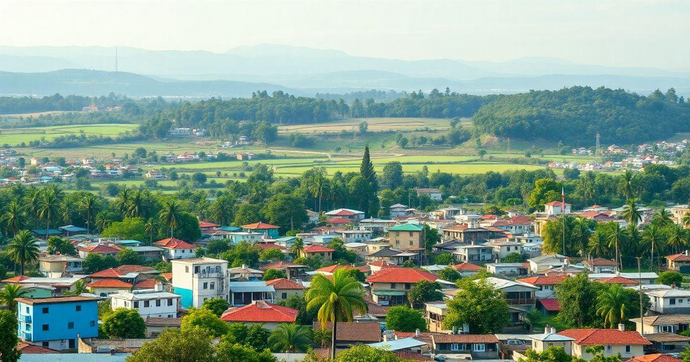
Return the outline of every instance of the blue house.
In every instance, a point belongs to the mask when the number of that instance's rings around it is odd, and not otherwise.
[[[42,346],[58,350],[62,350],[70,348],[77,348],[77,338],[94,338],[98,336],[98,308],[97,304],[98,298],[81,296],[61,296],[46,298],[17,298],[18,337]]]

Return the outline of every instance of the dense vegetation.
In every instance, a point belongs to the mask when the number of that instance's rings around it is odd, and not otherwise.
[[[686,104],[682,97],[678,97],[673,89],[669,89],[665,94],[657,90],[649,96],[643,96],[627,92],[621,89],[613,90],[607,88],[573,87],[555,91],[532,91],[528,93],[501,96],[481,108],[473,118],[476,129],[480,132],[493,134],[497,136],[530,139],[539,138],[554,141],[562,141],[573,146],[591,145],[595,143],[595,134],[600,133],[602,143],[614,143],[621,144],[636,143],[668,137],[678,132],[687,132],[690,128],[690,105]]]

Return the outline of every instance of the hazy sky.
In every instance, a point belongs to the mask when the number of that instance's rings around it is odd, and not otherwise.
[[[221,53],[235,46],[271,43],[343,50],[352,55],[408,59],[450,58],[454,59],[499,61],[530,56],[554,57],[585,63],[624,66],[649,66],[671,68],[690,68],[690,1],[684,0],[363,0],[249,0],[245,1],[171,0],[0,0],[0,45],[22,46],[49,45],[111,46],[116,45],[155,49],[206,50]]]

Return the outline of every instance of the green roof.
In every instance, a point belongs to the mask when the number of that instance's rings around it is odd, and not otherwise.
[[[402,224],[394,226],[390,228],[389,227],[389,231],[410,231],[419,232],[423,230],[423,226],[411,224],[407,223],[409,224]]]
[[[404,296],[406,292],[400,291],[399,291],[379,290],[376,290],[372,293],[378,296]]]

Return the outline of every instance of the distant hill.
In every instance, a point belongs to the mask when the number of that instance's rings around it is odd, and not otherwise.
[[[277,90],[282,90],[291,94],[301,95],[300,91],[272,84],[229,81],[183,81],[158,79],[125,72],[111,72],[77,69],[67,69],[58,71],[39,73],[22,73],[0,72],[0,95],[27,95],[38,96],[51,95],[57,93],[68,95],[97,96],[112,93],[126,95],[132,97],[184,97],[199,98],[222,97],[250,97],[253,91],[264,90],[271,92]]]
[[[476,129],[483,133],[493,134],[501,137],[520,138],[529,140],[539,138],[554,141],[563,141],[566,145],[573,146],[594,145],[597,132],[601,137],[601,141],[605,143],[630,144],[669,137],[678,132],[690,132],[690,103],[680,101],[679,97],[671,91],[665,94],[658,91],[647,97],[623,91],[604,88],[573,87],[556,91],[534,91],[526,93],[500,96],[482,106],[472,118]]]

